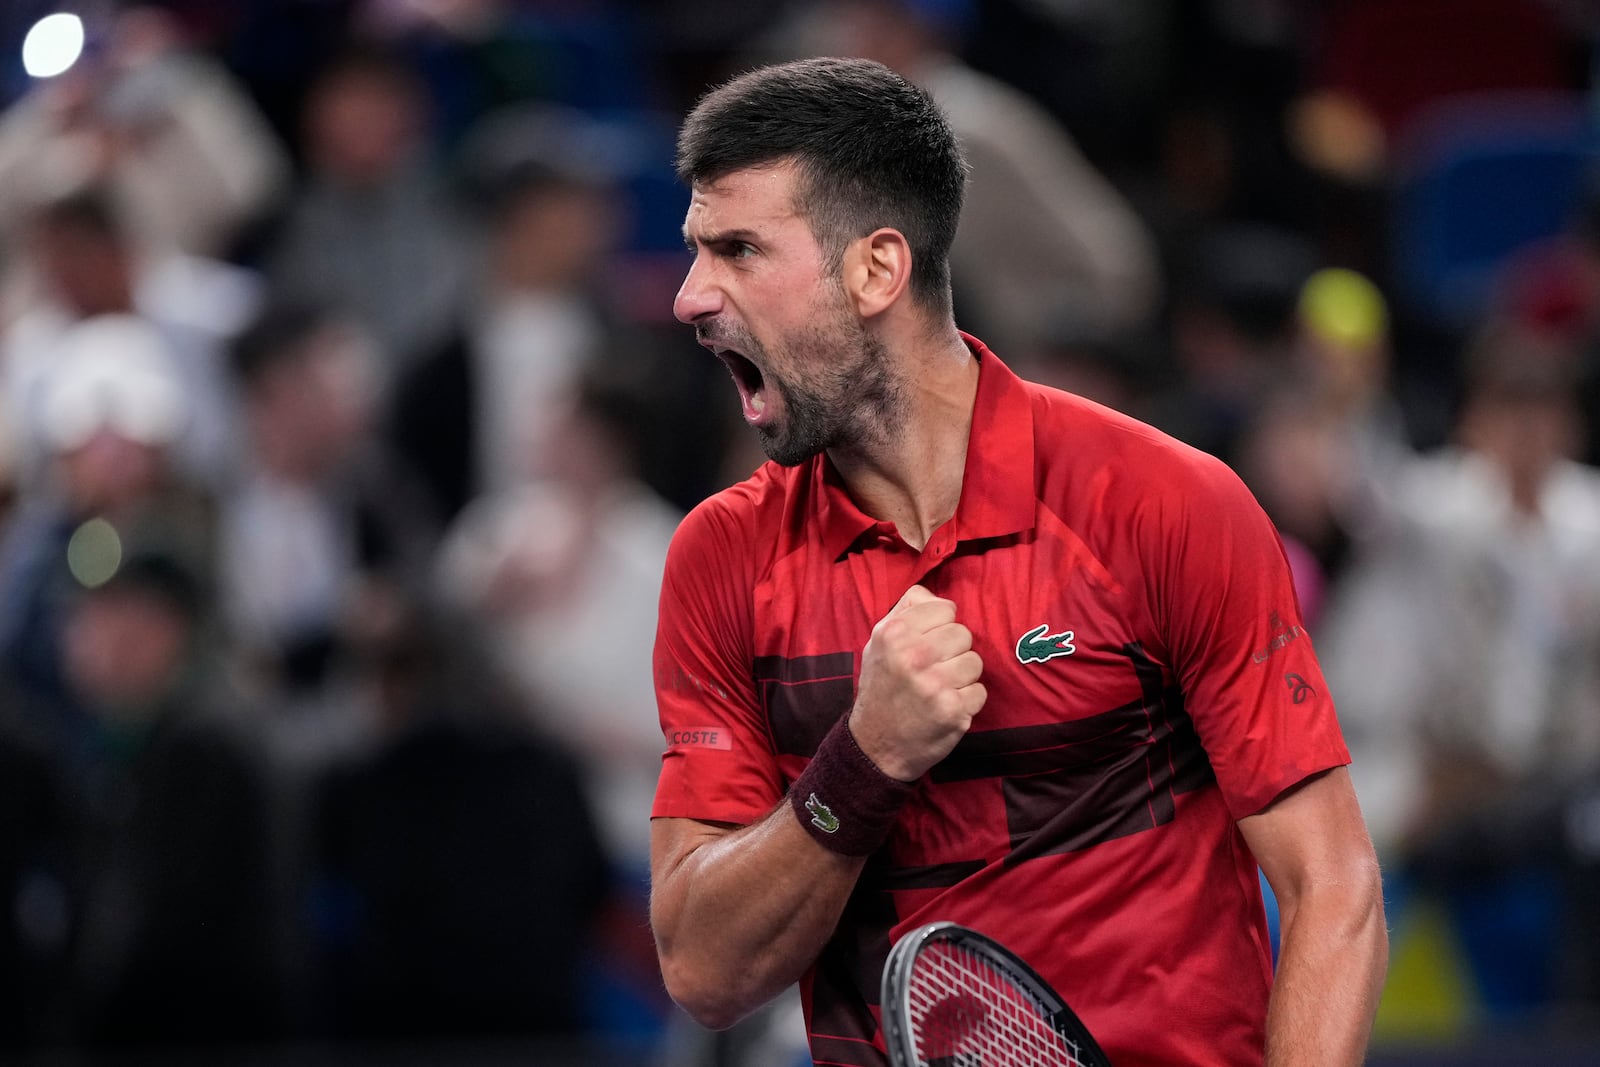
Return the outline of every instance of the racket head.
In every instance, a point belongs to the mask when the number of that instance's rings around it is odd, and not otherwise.
[[[981,1063],[985,1067],[1109,1067],[1109,1059],[1063,998],[1021,958],[987,935],[952,922],[934,922],[908,933],[893,945],[883,973],[881,995],[882,1024],[891,1067],[964,1067]]]

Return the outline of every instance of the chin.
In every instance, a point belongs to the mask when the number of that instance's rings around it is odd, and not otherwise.
[[[801,443],[787,438],[779,437],[766,428],[757,428],[761,448],[770,460],[784,467],[794,467],[799,466],[823,451],[822,446],[809,443]]]

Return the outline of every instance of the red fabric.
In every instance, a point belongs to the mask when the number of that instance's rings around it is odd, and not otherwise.
[[[1222,463],[1096,404],[1020,380],[974,339],[982,370],[959,510],[919,553],[853,505],[824,456],[789,471],[772,465],[698,507],[680,528],[667,562],[655,659],[660,714],[668,736],[695,727],[725,731],[731,745],[669,744],[653,814],[743,824],[769,812],[853,699],[854,672],[872,626],[916,581],[953,600],[983,659],[988,701],[967,738],[920,783],[885,847],[872,859],[838,929],[802,988],[818,1063],[878,1064],[877,985],[891,936],[936,918],[967,923],[1018,950],[1068,999],[1118,1065],[1260,1063],[1271,959],[1256,866],[1234,824],[1304,778],[1349,761],[1276,534],[1248,491]]]

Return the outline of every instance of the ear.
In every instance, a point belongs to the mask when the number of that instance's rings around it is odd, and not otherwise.
[[[858,313],[864,318],[875,316],[895,304],[909,288],[912,262],[911,250],[903,234],[893,228],[881,228],[851,243],[845,254],[843,270],[847,293],[854,302]]]

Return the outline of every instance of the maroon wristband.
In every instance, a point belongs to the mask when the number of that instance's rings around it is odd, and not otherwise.
[[[884,774],[860,748],[850,731],[847,715],[841,717],[819,745],[817,752],[790,790],[791,804],[802,826],[826,849],[848,856],[865,856],[877,850],[886,839],[900,811],[915,789],[915,782],[904,782]]]

